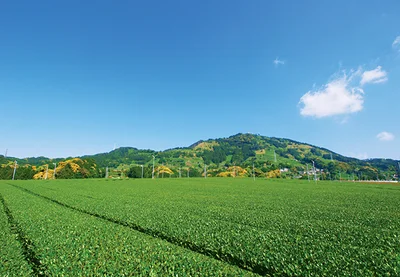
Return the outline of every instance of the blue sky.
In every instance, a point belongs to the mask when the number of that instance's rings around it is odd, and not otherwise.
[[[0,152],[8,150],[8,156],[21,157],[39,156],[62,157],[109,152],[116,145],[158,150],[189,145],[201,139],[227,137],[240,132],[287,138],[327,148],[344,155],[362,158],[378,157],[400,159],[400,11],[400,1],[245,1],[219,0],[207,1],[40,1],[3,1],[0,10],[0,94],[2,114],[0,118]]]

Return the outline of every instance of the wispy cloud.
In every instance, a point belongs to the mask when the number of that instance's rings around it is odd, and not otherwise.
[[[369,158],[369,155],[365,152],[360,152],[362,153],[356,152],[351,152],[347,154],[347,156],[356,158],[361,160],[365,160]]]
[[[393,40],[392,46],[394,49],[398,49],[400,52],[400,36],[397,36],[394,41]]]
[[[359,153],[355,155],[356,158],[362,160],[368,159],[368,154],[364,152],[363,153]]]
[[[381,66],[378,66],[376,69],[368,71],[363,72],[362,76],[361,77],[360,85],[363,85],[369,83],[382,83],[387,81],[388,80],[387,76],[387,72],[383,70]]]
[[[284,60],[280,60],[279,57],[276,57],[274,61],[272,62],[276,65],[274,66],[284,65],[285,63],[285,61]]]
[[[348,122],[349,118],[349,116],[346,116],[342,118],[339,122],[341,124],[346,124]]]
[[[334,79],[319,89],[314,89],[309,91],[300,98],[299,104],[303,105],[300,111],[301,115],[319,118],[356,113],[363,109],[364,99],[364,91],[361,86],[368,83],[381,83],[388,80],[386,71],[385,73],[380,65],[376,69],[368,71],[363,71],[361,67],[356,70],[350,70],[349,73],[344,72],[340,75],[336,75]],[[342,124],[347,121],[348,117],[346,117]]]
[[[384,131],[380,133],[376,136],[380,141],[390,141],[394,140],[395,136],[392,133]]]

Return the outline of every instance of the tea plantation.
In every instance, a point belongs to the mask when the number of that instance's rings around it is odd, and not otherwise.
[[[318,182],[240,178],[164,178],[166,179],[99,180],[0,181],[0,262],[0,276],[258,276],[400,276],[400,187],[395,184],[371,184],[347,182]]]

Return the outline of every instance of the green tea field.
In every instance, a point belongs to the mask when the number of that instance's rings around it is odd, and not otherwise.
[[[104,179],[28,181],[0,181],[0,276],[280,276],[400,276],[400,186],[392,184],[369,184],[349,182],[312,182],[295,180],[236,178],[166,178],[162,179],[108,180]]]

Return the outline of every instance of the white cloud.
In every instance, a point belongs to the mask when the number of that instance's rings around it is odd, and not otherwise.
[[[313,89],[309,91],[300,98],[299,104],[303,105],[300,112],[302,116],[309,116],[319,118],[338,115],[346,115],[360,111],[363,109],[364,97],[364,91],[361,86],[368,83],[374,83],[372,84],[382,83],[388,80],[386,71],[382,70],[382,66],[377,66],[376,70],[364,71],[361,66],[357,70],[351,69],[347,74],[344,70],[340,73],[333,75],[334,79],[319,89],[315,89],[315,84],[313,85]],[[345,117],[340,123],[346,123],[349,117]]]
[[[364,72],[361,77],[360,85],[363,85],[369,83],[382,83],[387,81],[388,80],[387,76],[387,72],[383,70],[381,66],[377,66],[377,68],[373,70],[367,71]]]
[[[300,104],[304,105],[301,110],[301,115],[306,116],[310,116],[318,118],[326,117],[330,116],[348,114],[357,112],[363,110],[363,89],[356,87],[351,87],[350,82],[354,75],[348,77],[345,75],[332,81],[319,90],[315,91],[310,91],[303,95],[300,100]]]
[[[395,136],[391,133],[384,131],[380,133],[376,136],[380,141],[390,141],[394,140]]]
[[[273,62],[276,66],[283,65],[285,64],[285,61],[281,60],[277,57],[276,58]]]
[[[399,48],[399,52],[400,50],[400,36],[397,36],[395,40],[393,41],[392,46],[394,48]]]

